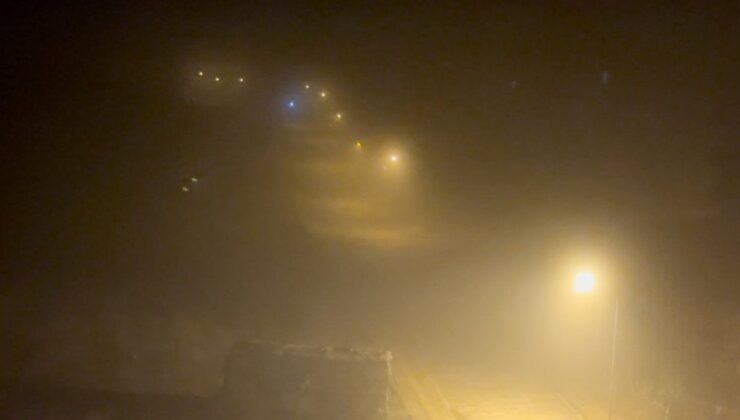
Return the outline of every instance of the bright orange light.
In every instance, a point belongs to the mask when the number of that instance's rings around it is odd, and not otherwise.
[[[596,280],[595,276],[592,272],[588,271],[582,271],[575,274],[573,281],[573,290],[577,293],[586,293],[590,292],[594,289]]]

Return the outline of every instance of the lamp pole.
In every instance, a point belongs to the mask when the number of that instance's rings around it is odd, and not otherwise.
[[[619,299],[617,294],[614,303],[614,309],[612,333],[611,354],[611,360],[609,381],[608,406],[608,420],[612,420],[614,394],[617,341],[619,322]],[[596,277],[591,271],[583,271],[576,273],[573,282],[573,288],[575,292],[580,294],[591,293],[595,287],[596,283]]]
[[[615,377],[615,368],[616,356],[617,340],[619,320],[619,300],[615,299],[615,304],[613,324],[612,341],[611,358],[610,375],[608,409],[608,420],[612,420],[614,387]]]

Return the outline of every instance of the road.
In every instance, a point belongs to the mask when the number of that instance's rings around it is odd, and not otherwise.
[[[519,379],[508,379],[501,377],[476,378],[475,374],[465,373],[430,375],[426,369],[415,369],[406,366],[396,372],[395,390],[405,401],[414,401],[406,406],[409,417],[415,420],[494,420],[498,419],[517,420],[590,420],[576,407],[561,395],[547,386],[527,383]]]
[[[540,394],[518,395],[508,394],[510,395],[482,396],[476,396],[476,399],[462,402],[453,405],[465,420],[487,420],[492,419],[525,420],[533,419],[546,420],[572,420],[581,418],[556,395],[550,394]]]
[[[579,412],[560,395],[556,392],[535,386],[508,381],[495,382],[447,377],[439,379],[443,384],[450,406],[466,420],[494,420],[498,419],[515,420],[583,420]]]

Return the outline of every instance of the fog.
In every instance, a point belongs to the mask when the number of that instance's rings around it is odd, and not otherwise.
[[[505,3],[473,10],[460,7],[302,7],[192,4],[78,6],[62,4],[21,6],[5,21],[11,32],[4,81],[9,93],[4,108],[1,298],[3,382],[38,382],[142,392],[207,395],[219,388],[225,356],[233,342],[244,340],[387,349],[438,371],[467,370],[525,378],[564,387],[586,383],[606,393],[610,366],[614,303],[621,302],[617,383],[729,403],[738,384],[738,146],[737,28],[728,9],[643,6],[565,8]],[[599,278],[593,294],[573,294],[572,275],[587,268]]]

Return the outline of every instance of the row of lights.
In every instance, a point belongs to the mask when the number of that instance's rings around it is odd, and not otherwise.
[[[400,159],[399,155],[395,154],[388,155],[388,161],[392,163],[397,163]],[[361,151],[364,147],[361,141],[357,141],[354,146],[355,150]],[[325,90],[321,90],[319,93],[319,97],[322,99],[326,99],[328,96],[328,92]],[[343,116],[342,112],[338,112],[333,115],[336,120],[342,120]],[[288,108],[295,108],[297,103],[293,100],[288,102]],[[202,77],[206,76],[204,71],[198,71],[198,76]],[[305,90],[311,89],[311,85],[307,82],[304,86]],[[218,76],[214,76],[214,82],[220,82],[221,78]],[[238,82],[243,83],[245,79],[242,77],[238,77]],[[197,182],[197,178],[192,178],[191,181],[193,182]],[[183,191],[188,191],[187,187],[183,187]]]
[[[328,98],[328,92],[325,90],[321,90],[318,95],[320,99],[324,100]],[[290,100],[288,103],[288,108],[292,109],[296,107],[298,103],[294,100]],[[344,115],[340,112],[338,112],[334,114],[334,119],[338,121],[342,120]],[[307,90],[307,91],[311,89],[311,85],[307,83],[305,84],[304,85],[304,89]]]
[[[199,182],[198,177],[191,177],[185,185],[182,185],[181,190],[188,193],[191,189],[191,185]],[[391,164],[396,164],[400,162],[400,155],[394,153],[387,156],[387,162]],[[364,144],[360,141],[356,141],[354,144],[355,151],[359,152],[364,149]],[[322,99],[326,99],[329,93],[325,90],[321,90],[318,96]],[[336,120],[342,120],[343,116],[342,112],[338,112],[333,115]],[[288,108],[295,108],[297,104],[294,100],[288,102]],[[205,71],[198,71],[198,77],[205,77]],[[221,79],[219,76],[214,76],[213,80],[220,83]],[[311,85],[307,83],[304,86],[305,90],[311,89]],[[244,83],[244,78],[239,76],[238,80],[240,83]]]
[[[221,78],[220,77],[216,75],[213,79],[216,82],[220,82],[221,80]],[[244,83],[245,80],[244,77],[239,77],[238,80],[239,83]],[[199,77],[204,77],[205,75],[206,74],[202,71],[199,71],[198,74]]]
[[[396,164],[400,162],[400,155],[394,153],[387,156],[387,161],[392,164]],[[354,144],[354,150],[358,152],[362,151],[364,148],[364,144],[360,141],[356,141]],[[326,90],[321,90],[319,94],[320,99],[325,99],[329,96]],[[333,116],[337,120],[342,120],[343,116],[342,112],[338,112]],[[296,105],[295,101],[291,101],[287,104],[290,108],[294,108]],[[308,83],[304,84],[304,90],[310,90],[312,86]]]

